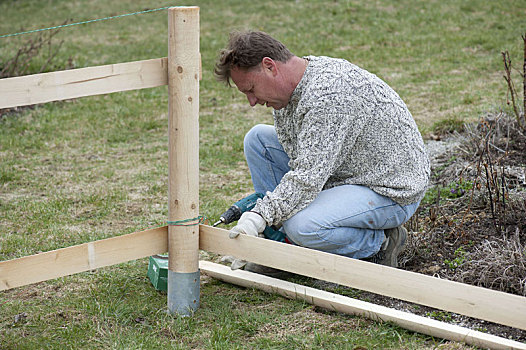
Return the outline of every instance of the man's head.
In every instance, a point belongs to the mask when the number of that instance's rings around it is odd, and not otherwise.
[[[268,57],[275,61],[284,63],[288,61],[293,55],[283,44],[266,33],[259,31],[248,31],[246,32],[234,32],[230,34],[230,39],[227,48],[222,50],[214,71],[218,80],[224,82],[230,86],[230,82],[232,69],[238,68],[244,70],[258,69],[264,57]]]
[[[276,109],[284,108],[288,104],[290,97],[305,71],[306,61],[293,55],[284,45],[264,32],[251,32],[235,33],[231,34],[228,47],[221,51],[215,70],[216,77],[230,86],[232,80],[238,89],[246,95],[251,106],[259,104]]]

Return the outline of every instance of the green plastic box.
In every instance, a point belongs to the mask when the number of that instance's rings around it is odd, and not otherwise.
[[[167,283],[168,259],[168,255],[153,255],[155,256],[150,256],[149,261],[148,271],[147,275],[155,289],[161,291],[167,291]]]

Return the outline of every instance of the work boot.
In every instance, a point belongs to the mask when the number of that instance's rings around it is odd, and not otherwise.
[[[402,226],[394,228],[385,230],[384,232],[386,239],[377,253],[371,257],[364,259],[364,260],[392,267],[398,267],[398,263],[397,259],[399,254],[404,250],[406,239],[407,241],[407,230]]]
[[[269,267],[254,263],[250,262],[247,262],[245,266],[244,270],[251,272],[260,274],[275,278],[283,279],[291,276],[292,274],[286,271],[281,270]]]

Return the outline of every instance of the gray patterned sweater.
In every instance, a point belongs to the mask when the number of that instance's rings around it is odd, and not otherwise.
[[[280,224],[308,205],[322,190],[345,184],[364,185],[402,205],[411,204],[423,198],[429,178],[430,166],[421,135],[408,109],[397,93],[378,77],[342,59],[308,56],[309,63],[302,79],[294,91],[288,104],[284,109],[274,111],[274,120],[278,138],[289,158],[290,171],[286,173],[277,187],[258,202],[253,210],[261,214],[270,226]]]

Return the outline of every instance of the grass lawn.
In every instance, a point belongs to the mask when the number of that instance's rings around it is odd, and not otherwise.
[[[242,94],[213,80],[213,65],[231,30],[252,28],[266,31],[283,41],[296,55],[325,55],[345,58],[385,79],[405,100],[424,135],[460,120],[475,120],[486,112],[504,108],[506,93],[500,52],[508,49],[518,69],[521,56],[521,36],[526,30],[526,8],[522,0],[368,1],[196,1],[184,4],[166,1],[36,0],[0,1],[0,35],[58,25],[65,21],[76,22],[173,5],[200,5],[203,78],[200,85],[200,211],[213,221],[232,203],[251,192],[251,181],[242,153],[242,138],[254,123],[272,123],[270,109],[250,107]],[[167,87],[163,87],[47,104],[0,116],[0,261],[163,225],[167,216]],[[287,349],[436,349],[468,348],[407,331],[398,327],[323,310],[304,303],[203,278],[201,289],[201,307],[194,317],[185,319],[166,315],[166,294],[155,291],[146,277],[147,258],[0,293],[0,349],[69,348],[106,348]],[[61,29],[53,41],[64,41],[51,69],[77,68],[167,56],[167,13],[161,11]],[[25,41],[38,35],[32,34],[0,39],[0,64],[10,58]],[[45,54],[30,65],[37,70],[45,59]],[[217,257],[202,251],[202,258],[213,260]]]

